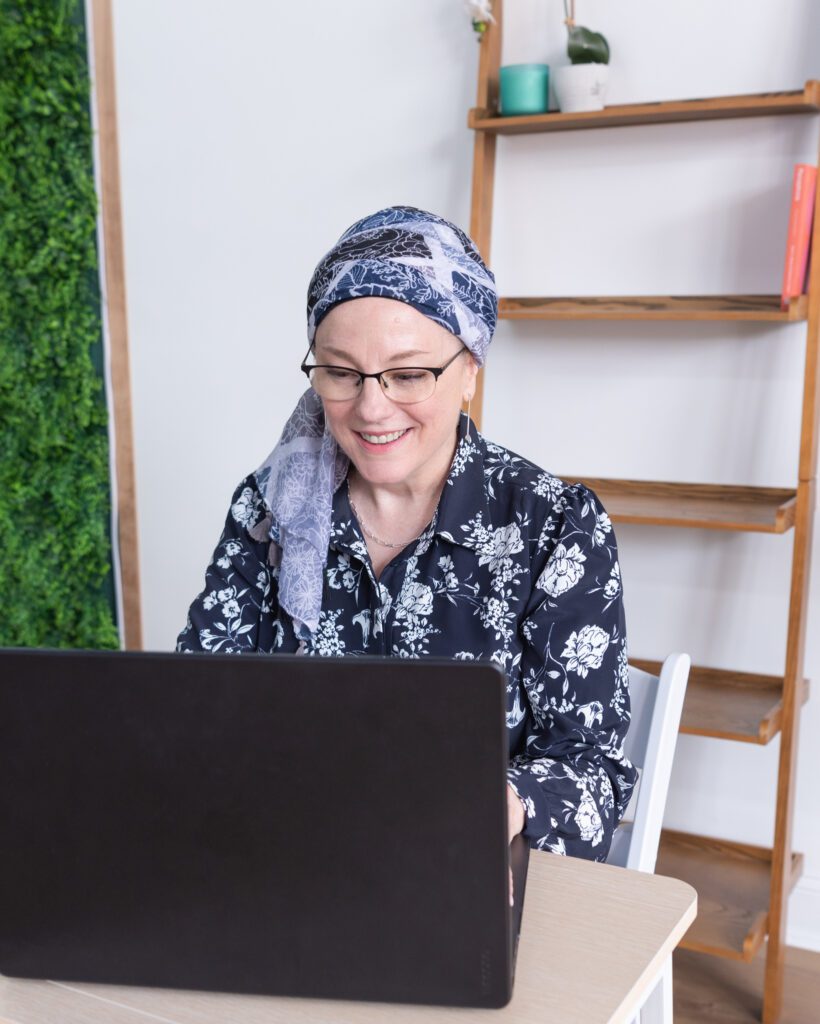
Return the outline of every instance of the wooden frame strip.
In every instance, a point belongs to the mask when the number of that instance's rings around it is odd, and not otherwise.
[[[110,369],[115,478],[112,482],[117,513],[113,542],[117,547],[114,557],[119,559],[121,588],[121,620],[119,624],[121,643],[127,649],[142,648],[142,632],[135,479],[126,303],[126,295],[115,89],[114,48],[111,0],[90,0],[89,38],[93,49],[94,85],[91,102],[96,102],[98,171],[102,243],[103,313]]]

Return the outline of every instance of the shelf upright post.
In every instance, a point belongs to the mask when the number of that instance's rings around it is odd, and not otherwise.
[[[793,546],[791,582],[776,803],[763,1009],[763,1024],[777,1024],[782,1013],[784,961],[788,897],[792,887],[792,832],[804,657],[806,636],[813,526],[816,510],[818,419],[820,412],[820,215],[820,183],[818,179],[811,247],[812,257],[809,285],[808,323],[806,332],[804,380],[795,529]]]
[[[491,132],[474,131],[474,144],[470,234],[486,264],[490,266],[490,259],[496,142],[496,134]],[[493,0],[492,7],[494,21],[489,23],[486,31],[480,41],[477,104],[478,108],[489,113],[498,110],[499,70],[501,57],[503,0]],[[475,394],[472,400],[471,415],[478,429],[481,429],[483,402],[483,370],[478,375]]]

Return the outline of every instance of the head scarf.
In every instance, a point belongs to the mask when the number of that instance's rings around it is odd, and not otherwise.
[[[485,265],[472,241],[461,229],[437,215],[409,206],[393,206],[378,211],[352,224],[314,269],[307,294],[307,335],[312,346],[318,324],[337,303],[372,295],[406,302],[456,335],[482,366],[497,323],[497,295],[494,275]],[[322,403],[311,387],[302,396],[284,428],[280,441],[254,474],[272,514],[269,536],[282,548],[277,592],[280,606],[291,615],[297,635],[304,641],[318,626],[323,590],[323,572],[329,544],[333,494],[346,475],[350,463],[326,427]]]

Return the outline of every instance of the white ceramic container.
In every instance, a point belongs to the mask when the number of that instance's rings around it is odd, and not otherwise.
[[[553,69],[553,84],[559,108],[562,113],[602,110],[605,105],[609,78],[609,64],[589,63],[563,66]]]

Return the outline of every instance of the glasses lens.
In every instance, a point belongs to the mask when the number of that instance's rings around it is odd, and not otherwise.
[[[417,368],[398,368],[386,371],[382,375],[386,393],[395,402],[412,403],[424,401],[432,395],[435,389],[436,378],[434,374],[428,370]]]
[[[361,379],[358,373],[339,367],[318,367],[311,370],[309,379],[312,387],[320,396],[332,400],[343,400],[355,397],[360,392]]]

